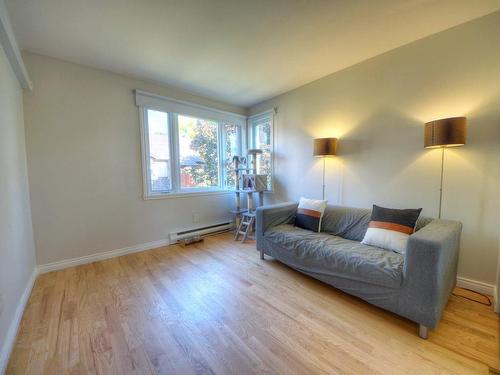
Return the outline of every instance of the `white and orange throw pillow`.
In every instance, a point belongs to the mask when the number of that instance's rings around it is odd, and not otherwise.
[[[309,199],[301,197],[299,203],[297,210],[295,221],[295,226],[306,229],[316,232],[320,232],[321,228],[321,223],[325,209],[327,205],[327,200],[317,200]]]
[[[374,246],[404,254],[409,236],[414,232],[416,223],[422,209],[393,209],[381,207],[373,205],[371,220],[366,233],[362,241],[363,244]]]

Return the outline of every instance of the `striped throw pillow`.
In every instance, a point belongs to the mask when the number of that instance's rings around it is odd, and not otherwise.
[[[381,207],[373,204],[373,208],[370,223],[362,242],[364,244],[370,245],[404,254],[406,250],[408,238],[414,231],[416,223],[422,209],[393,209]]]
[[[301,197],[299,203],[295,219],[295,226],[306,229],[316,232],[320,232],[321,228],[321,223],[324,212],[327,205],[327,200],[317,200],[309,199]]]

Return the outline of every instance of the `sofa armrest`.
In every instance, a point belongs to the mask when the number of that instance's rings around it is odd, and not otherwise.
[[[436,325],[448,300],[449,295],[456,283],[460,236],[462,227],[461,223],[456,221],[440,220],[435,219],[421,229],[410,236],[408,241],[404,269],[405,284],[407,288],[409,301],[420,309],[423,315],[430,317],[427,322],[419,322],[432,328]]]
[[[256,244],[258,250],[262,250],[264,233],[272,227],[282,224],[291,222],[291,221],[295,215],[298,204],[294,202],[288,202],[284,203],[259,207],[256,210]]]

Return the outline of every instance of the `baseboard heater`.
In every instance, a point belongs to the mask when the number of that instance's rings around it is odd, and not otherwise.
[[[202,236],[202,237],[210,235],[214,235],[220,233],[228,231],[234,228],[234,224],[230,222],[226,222],[207,226],[201,227],[169,234],[169,239],[171,244],[173,244],[180,240],[181,240],[197,236]]]

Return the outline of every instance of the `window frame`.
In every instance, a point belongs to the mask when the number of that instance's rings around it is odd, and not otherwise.
[[[223,121],[220,128],[221,136],[221,141],[219,144],[220,166],[219,171],[223,174],[221,176],[225,190],[232,191],[235,190],[231,187],[226,186],[227,175],[224,163],[225,145],[227,140],[227,133],[225,130],[225,125],[233,125],[237,127],[237,138],[239,154],[240,156],[244,155],[243,141],[245,130],[243,125],[233,124],[227,121]]]
[[[174,186],[173,175],[173,161],[171,155],[169,155],[169,161],[171,174],[170,179],[171,190],[167,191],[153,191],[151,181],[150,154],[149,129],[148,109],[155,110],[155,109],[143,107],[140,111],[141,148],[143,184],[143,196],[150,198],[170,194],[173,190]],[[169,144],[171,154],[173,150],[172,138],[171,114],[167,112],[164,113],[167,113]]]
[[[226,139],[225,125],[236,125],[238,134],[237,140],[239,153],[243,154],[243,147],[246,124],[241,122],[237,123],[230,118],[226,119],[212,119],[208,116],[201,116],[189,113],[177,113],[153,106],[140,105],[141,154],[142,162],[143,188],[143,197],[145,200],[220,194],[229,194],[234,192],[234,188],[226,186],[226,172],[224,162],[224,150]],[[180,182],[180,152],[179,143],[178,120],[179,115],[211,121],[217,122],[218,162],[218,186],[206,187],[182,188]],[[171,184],[171,191],[153,191],[151,181],[148,110],[157,111],[167,113],[170,153],[169,157],[171,174],[170,178]]]
[[[255,139],[255,128],[260,124],[264,122],[268,119],[270,123],[270,147],[271,157],[270,188],[270,189],[264,192],[269,193],[274,193],[274,183],[275,161],[275,124],[274,117],[278,109],[274,108],[248,117],[247,123],[248,139],[247,149],[256,148]]]

